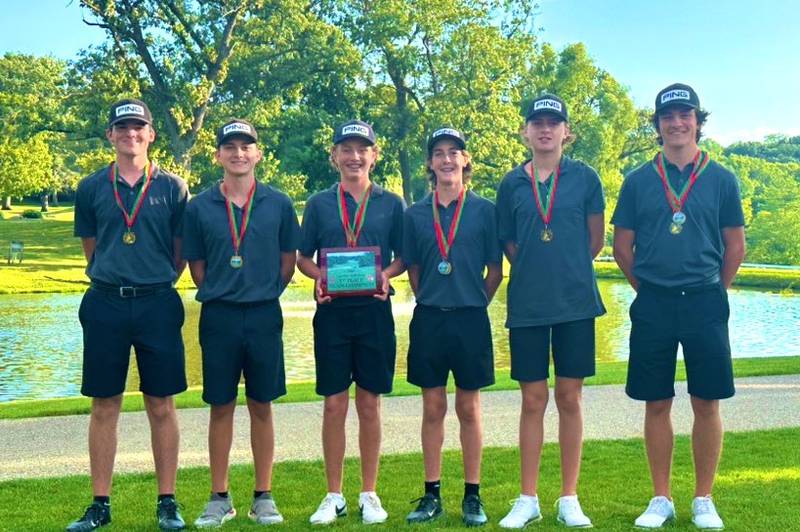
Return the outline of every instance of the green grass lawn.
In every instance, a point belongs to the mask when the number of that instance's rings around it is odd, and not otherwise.
[[[0,403],[0,418],[21,418],[81,414],[89,413],[91,404],[90,399],[83,397],[19,401]],[[743,358],[732,360],[736,377],[796,374],[800,374],[800,356],[785,357]],[[586,385],[623,384],[626,380],[627,362],[598,363],[596,376],[586,380]],[[319,401],[320,397],[314,392],[314,383],[309,382],[287,384],[287,395],[276,402],[300,402]],[[176,396],[176,403],[179,408],[206,407],[201,397],[201,390],[196,387]],[[507,371],[497,371],[495,384],[487,391],[512,390],[519,388],[516,381],[511,380]],[[417,395],[420,389],[408,383],[401,376],[395,379],[393,392],[389,396]],[[140,411],[144,408],[141,394],[137,392],[127,393],[123,405],[123,411]],[[685,380],[684,361],[678,361],[677,380]],[[241,386],[238,398],[240,404],[244,404],[244,390]],[[452,380],[449,387],[453,389]]]
[[[715,490],[716,503],[729,531],[759,532],[800,530],[797,518],[797,502],[800,498],[800,467],[793,442],[800,441],[800,428],[727,434]],[[634,518],[644,509],[652,493],[641,439],[610,441],[590,441],[585,444],[580,486],[581,505],[599,530],[631,531]],[[86,476],[0,482],[1,530],[26,531],[59,530],[79,515],[90,499],[90,484]],[[421,454],[383,456],[378,490],[390,517],[386,525],[361,526],[356,506],[359,487],[359,462],[353,458],[346,461],[344,493],[349,503],[350,514],[329,528],[336,530],[405,530],[404,516],[414,507],[408,502],[421,495],[423,475]],[[278,530],[312,530],[306,521],[324,495],[323,467],[320,461],[308,462],[283,462],[275,465],[272,491],[286,521]],[[153,474],[117,475],[112,500],[113,522],[108,531],[153,530],[156,489]],[[500,530],[497,523],[509,509],[509,501],[518,495],[518,451],[512,448],[491,448],[484,451],[481,493],[491,522],[484,530]],[[693,494],[693,471],[688,437],[677,437],[673,474],[673,492],[678,518],[676,525],[665,530],[687,531],[695,530],[690,521],[690,505]],[[442,489],[447,516],[432,525],[418,525],[408,530],[464,530],[459,518],[463,476],[459,452],[445,452]],[[544,446],[539,495],[545,520],[530,526],[526,530],[558,530],[552,505],[559,494],[558,447],[552,443]],[[188,524],[201,512],[209,491],[209,476],[206,467],[179,470],[177,492]],[[257,530],[247,518],[253,480],[251,465],[232,466],[229,487],[240,516],[225,525],[222,530]]]

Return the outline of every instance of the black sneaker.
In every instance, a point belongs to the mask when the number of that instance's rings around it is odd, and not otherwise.
[[[93,502],[86,510],[81,518],[69,524],[66,529],[67,532],[88,532],[111,523],[111,517],[110,504],[107,503]]]
[[[488,520],[487,516],[484,511],[482,502],[479,496],[474,494],[466,496],[465,497],[462,502],[463,523],[469,527],[478,526],[482,526],[486,524]]]
[[[158,521],[159,529],[163,531],[178,531],[185,529],[185,523],[180,513],[177,502],[174,497],[165,497],[157,503],[156,515]]]
[[[406,519],[407,523],[420,523],[432,521],[440,517],[444,514],[441,498],[437,497],[430,493],[426,493],[424,496],[411,502],[418,502],[416,509],[407,515]]]

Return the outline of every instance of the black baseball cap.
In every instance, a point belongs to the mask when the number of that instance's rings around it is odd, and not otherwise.
[[[258,140],[256,128],[249,122],[243,119],[231,119],[224,124],[217,130],[216,137],[216,145],[218,149],[227,139],[236,136],[245,137],[251,140],[255,143]]]
[[[678,105],[694,109],[698,109],[700,106],[699,98],[696,92],[689,85],[678,83],[674,83],[661,90],[656,97],[655,104],[655,109],[656,113],[660,112],[668,107]]]
[[[136,99],[123,99],[114,103],[111,107],[109,113],[108,128],[110,128],[115,124],[124,120],[137,120],[152,125],[152,115],[147,105],[143,101]]]
[[[432,155],[433,149],[436,143],[445,139],[453,140],[462,150],[466,149],[466,139],[462,132],[456,129],[449,127],[443,127],[434,131],[428,139],[427,148],[429,157]]]
[[[566,105],[564,101],[556,95],[549,93],[544,93],[533,100],[529,106],[526,115],[526,122],[539,115],[548,114],[554,115],[563,121],[568,121],[568,114]]]
[[[334,145],[338,144],[348,139],[357,138],[367,141],[370,145],[374,145],[376,142],[376,137],[371,125],[359,120],[351,120],[339,125],[334,132],[333,141]]]

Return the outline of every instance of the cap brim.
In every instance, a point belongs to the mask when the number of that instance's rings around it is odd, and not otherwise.
[[[374,145],[375,141],[373,140],[358,134],[347,134],[340,137],[334,141],[334,144],[337,145],[347,140],[354,139],[364,140],[363,141],[370,145]]]
[[[121,122],[126,121],[133,121],[140,122],[145,124],[152,125],[152,122],[145,118],[134,116],[122,116],[124,117],[119,117],[114,120],[108,124],[108,127],[111,127]]]
[[[236,137],[245,138],[250,140],[254,143],[257,143],[257,139],[255,136],[245,133],[237,131],[224,136],[217,141],[217,148],[223,144],[227,141],[231,139]]]
[[[455,142],[462,150],[466,149],[466,142],[461,138],[457,136],[447,134],[443,134],[438,136],[431,140],[428,144],[428,149],[429,153],[432,151],[436,144],[443,140],[450,140]]]
[[[680,102],[669,102],[659,107],[656,112],[660,112],[667,109],[674,107],[682,107],[692,109],[698,109],[699,107],[698,105],[691,102],[682,101]]]
[[[559,113],[553,111],[547,110],[538,110],[531,113],[526,117],[526,121],[528,121],[539,116],[549,115],[554,117],[561,121],[567,122],[567,118],[563,115]]]

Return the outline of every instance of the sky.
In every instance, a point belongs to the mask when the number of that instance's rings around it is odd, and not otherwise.
[[[800,135],[800,3],[794,0],[538,0],[540,7],[535,26],[542,28],[539,41],[552,43],[558,50],[573,42],[583,42],[597,66],[607,71],[627,88],[637,106],[652,106],[656,92],[673,82],[688,83],[698,92],[702,106],[712,113],[705,127],[706,135],[725,145],[738,140],[762,140],[765,135],[773,133]],[[78,0],[3,0],[0,22],[0,54],[18,52],[73,60],[80,49],[103,42],[103,30],[83,24]]]

